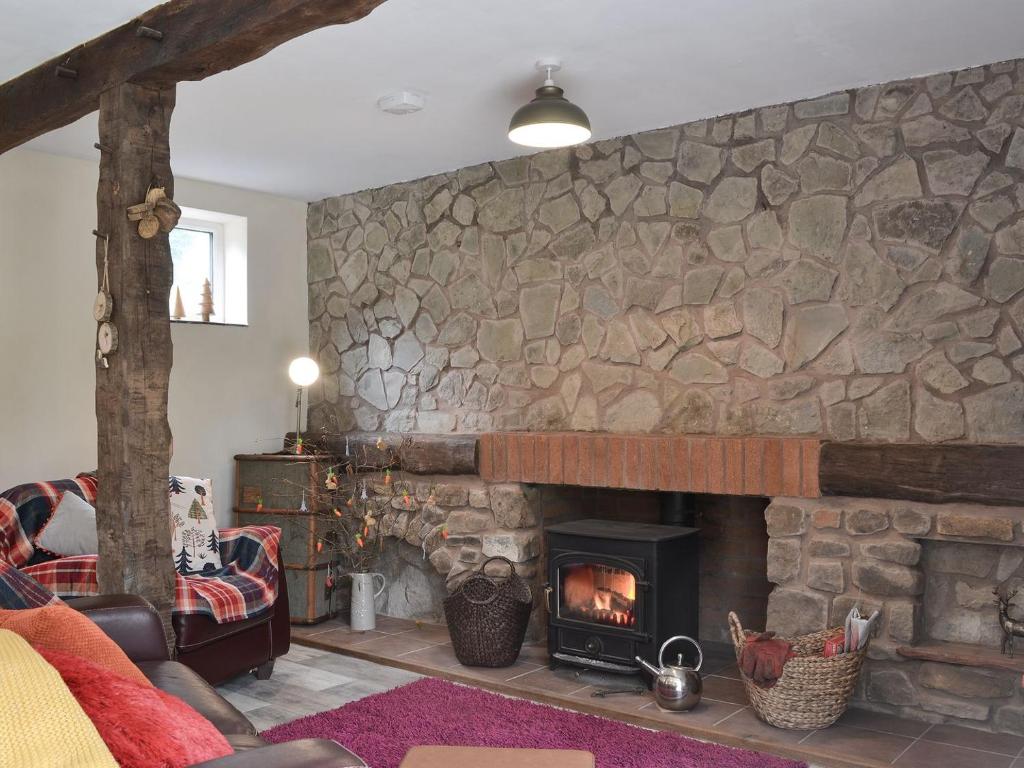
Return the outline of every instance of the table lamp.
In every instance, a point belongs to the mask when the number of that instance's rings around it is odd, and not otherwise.
[[[303,390],[315,382],[319,376],[319,366],[314,360],[308,357],[298,357],[291,362],[288,369],[289,378],[297,386],[296,407],[296,429],[295,454],[302,454],[301,419],[301,410]]]

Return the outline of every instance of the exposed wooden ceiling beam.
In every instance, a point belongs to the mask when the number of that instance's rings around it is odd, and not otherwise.
[[[98,108],[101,93],[126,82],[162,90],[182,81],[196,81],[254,60],[287,41],[323,27],[351,22],[366,15],[385,0],[173,0],[150,10],[127,23],[46,62],[20,76],[0,85],[0,154],[38,136],[71,123]]]

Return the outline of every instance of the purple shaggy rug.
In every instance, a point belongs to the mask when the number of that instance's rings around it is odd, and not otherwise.
[[[587,750],[596,756],[597,768],[800,768],[806,764],[759,753],[702,742],[668,732],[650,731],[612,720],[541,705],[435,679],[426,678],[387,692],[367,697],[334,710],[305,717],[261,733],[266,740],[277,743],[307,738],[322,738],[334,740],[362,757],[372,768],[397,768],[409,748],[418,745],[476,746]]]

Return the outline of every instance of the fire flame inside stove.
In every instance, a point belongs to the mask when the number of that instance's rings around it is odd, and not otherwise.
[[[636,581],[632,574],[623,570],[595,564],[578,564],[561,568],[562,580],[560,615],[564,617],[619,627],[632,628],[636,626],[635,606],[636,592]]]

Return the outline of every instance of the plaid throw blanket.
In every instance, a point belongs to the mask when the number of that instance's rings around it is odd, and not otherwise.
[[[6,562],[0,561],[0,609],[24,609],[40,607],[61,602],[58,597],[18,569]]]
[[[175,613],[205,615],[220,624],[255,617],[271,607],[277,598],[279,571],[277,565],[281,530],[270,526],[250,526],[243,528],[221,529],[219,544],[223,567],[217,570],[191,575],[176,574],[176,594]],[[96,555],[66,557],[25,567],[23,572],[60,597],[77,597],[99,595],[96,573]]]
[[[84,473],[72,479],[22,484],[0,493],[0,559],[18,567],[48,559],[46,555],[36,553],[31,537],[35,536],[45,523],[64,492],[74,493],[95,506],[97,485],[95,475]]]

